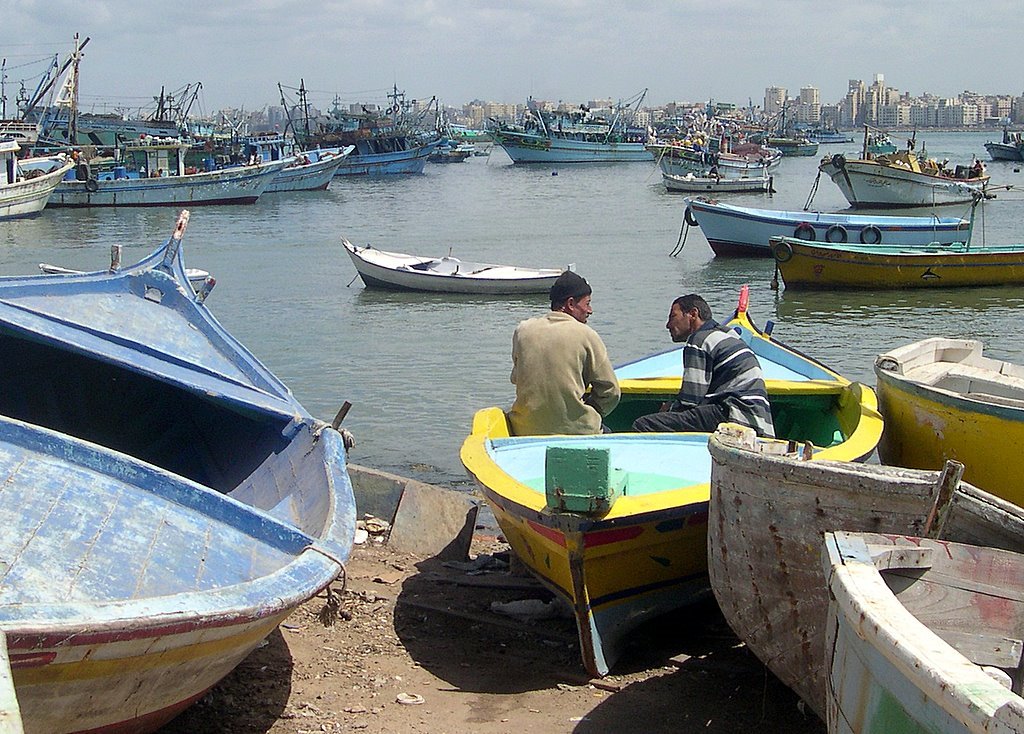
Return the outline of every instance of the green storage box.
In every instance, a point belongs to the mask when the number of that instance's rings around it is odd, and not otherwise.
[[[610,450],[603,448],[585,448],[547,447],[545,459],[545,490],[547,506],[555,511],[591,514],[602,514],[608,512],[617,498],[625,494],[625,471],[610,467]]]

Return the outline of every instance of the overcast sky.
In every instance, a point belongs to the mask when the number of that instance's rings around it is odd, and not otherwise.
[[[879,1],[790,0],[768,3],[730,0],[179,0],[1,0],[0,52],[7,61],[8,114],[28,62],[69,51],[75,31],[91,38],[81,68],[81,106],[86,112],[103,104],[140,109],[164,86],[171,91],[200,80],[204,86],[196,111],[213,112],[224,107],[255,109],[279,102],[278,82],[293,88],[304,78],[311,102],[325,108],[335,95],[347,102],[379,102],[394,83],[412,98],[436,97],[455,107],[473,99],[521,103],[527,98],[573,101],[628,97],[647,87],[647,104],[708,100],[761,105],[766,86],[783,86],[795,97],[803,85],[819,87],[824,104],[843,98],[849,78],[869,81],[882,72],[888,85],[905,91],[953,96],[964,90],[1020,95],[1024,90],[1024,8],[1019,0],[990,0],[981,4],[959,0]]]

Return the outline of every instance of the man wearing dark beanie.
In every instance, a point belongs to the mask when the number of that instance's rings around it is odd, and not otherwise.
[[[565,271],[555,282],[550,291],[551,311],[545,315],[520,322],[513,335],[511,382],[516,385],[516,399],[509,413],[510,428],[515,435],[589,434],[601,433],[601,421],[620,401],[620,389],[602,340],[586,323],[592,313],[591,302],[592,289],[585,279],[572,271]]]

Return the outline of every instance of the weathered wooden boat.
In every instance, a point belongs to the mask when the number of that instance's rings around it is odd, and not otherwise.
[[[682,369],[681,350],[675,349],[617,368],[623,396],[619,406],[604,420],[613,433],[594,436],[512,437],[505,413],[497,406],[478,411],[460,453],[462,462],[483,493],[514,552],[539,579],[574,609],[584,667],[594,675],[605,675],[620,655],[629,632],[642,622],[708,595],[707,522],[710,470],[706,434],[641,434],[628,432],[636,417],[653,412],[679,391]],[[845,460],[860,459],[872,453],[882,430],[871,389],[847,381],[828,368],[772,339],[752,325],[743,302],[731,322],[758,356],[764,369],[777,434],[797,440],[809,440],[822,447],[822,455]],[[563,474],[551,472],[553,454],[570,456],[570,466]]]
[[[935,242],[948,243],[966,241],[970,232],[971,220],[957,217],[917,216],[877,216],[835,213],[772,210],[737,206],[703,197],[687,199],[686,221],[693,226],[699,226],[716,255],[750,255],[771,256],[769,238],[789,236],[802,240],[832,243],[859,242],[866,244],[905,245],[923,245]]]
[[[449,256],[434,258],[380,250],[368,245],[360,248],[343,238],[342,244],[366,287],[394,290],[423,291],[471,294],[547,293],[563,270],[559,269],[536,269],[516,266],[468,262]]]
[[[773,177],[769,175],[766,170],[762,170],[753,175],[729,177],[714,175],[695,175],[691,173],[684,175],[675,175],[663,172],[662,176],[664,185],[669,192],[682,192],[686,193],[709,192],[721,194],[728,193],[755,192],[773,192]]]
[[[94,273],[0,278],[0,334],[5,366],[0,372],[0,471],[3,481],[0,544],[0,629],[6,636],[15,689],[27,734],[153,731],[195,701],[247,656],[290,612],[334,581],[349,555],[356,517],[341,434],[310,416],[286,387],[216,321],[203,303],[208,290],[193,291],[185,277],[181,241],[189,213],[183,212],[171,238],[151,255],[132,266]]]
[[[55,159],[45,169],[22,170],[17,155],[21,148],[15,140],[0,140],[0,219],[5,219],[35,216],[44,209],[53,191],[74,165],[62,156]]]
[[[1007,361],[984,357],[982,341],[939,338],[929,338],[885,352],[876,358],[874,367],[886,428],[878,451],[883,463],[934,470],[950,458],[965,463],[967,481],[1024,507],[1024,489],[1019,480],[1017,448],[1024,443],[1024,367]]]
[[[853,208],[879,208],[924,207],[971,202],[984,193],[990,178],[977,161],[974,166],[958,165],[951,171],[932,159],[918,157],[911,148],[889,154],[857,159],[848,159],[841,153],[823,158],[819,165],[819,171],[829,176],[842,192]]]
[[[726,136],[714,137],[701,136],[694,138],[685,138],[681,140],[659,140],[646,145],[663,173],[684,176],[690,173],[703,176],[713,167],[727,177],[755,174],[760,175],[762,171],[775,169],[782,160],[782,151],[754,144],[735,144]]]
[[[938,534],[948,540],[1024,550],[1024,510],[964,482],[960,484],[955,465],[947,474],[882,466],[876,464],[831,461],[816,445],[808,447],[758,438],[737,426],[721,426],[708,442],[712,461],[708,530],[708,563],[712,589],[726,620],[739,637],[780,680],[794,690],[820,717],[825,718],[827,665],[824,637],[828,601],[827,586],[819,563],[822,533],[835,530],[907,533],[919,535]]]
[[[605,116],[584,108],[576,111],[554,113],[543,110],[532,101],[528,101],[522,124],[501,126],[490,132],[496,144],[502,147],[514,163],[577,163],[651,161],[653,156],[646,150],[647,130],[631,125],[646,94],[646,89],[629,99],[620,102]]]
[[[974,734],[1024,732],[1024,715],[1022,651],[1024,647],[1024,555],[985,547],[903,536],[837,532],[825,534],[823,561],[831,598],[826,654],[830,668],[827,688],[829,734],[867,734],[872,731],[899,734]]]
[[[976,246],[968,242],[912,246],[902,245],[838,245],[809,242],[787,237],[772,237],[769,246],[786,287],[797,289],[831,289],[864,288],[872,289],[939,288],[1003,285],[1018,285],[1024,283],[1024,245],[990,246]]]
[[[123,143],[119,164],[105,172],[93,172],[85,162],[76,167],[76,177],[59,182],[47,205],[54,207],[143,206],[190,206],[220,204],[253,204],[279,172],[294,159],[289,159],[209,170],[186,166],[185,157],[192,144],[179,139],[162,139],[142,138]]]
[[[1024,139],[1021,132],[1012,132],[1004,128],[1001,141],[990,141],[985,143],[986,150],[990,155],[993,161],[1024,161]]]
[[[185,275],[193,289],[197,291],[204,287],[207,280],[211,277],[208,271],[196,268],[185,268]],[[84,273],[85,271],[47,263],[38,263],[40,273],[45,274],[75,275]],[[112,269],[119,268],[121,260],[121,245],[114,245],[111,253]]]

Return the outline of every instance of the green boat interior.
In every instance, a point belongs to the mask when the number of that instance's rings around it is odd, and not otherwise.
[[[774,428],[777,438],[802,442],[810,441],[814,446],[825,448],[843,442],[846,438],[839,420],[841,388],[837,387],[836,391],[828,391],[770,396]],[[605,418],[605,425],[614,432],[630,431],[634,420],[641,416],[658,411],[663,402],[670,401],[675,395],[646,395],[640,396],[624,395],[614,411]]]

